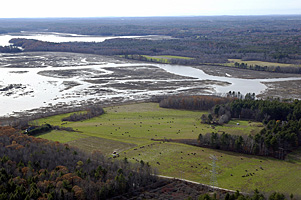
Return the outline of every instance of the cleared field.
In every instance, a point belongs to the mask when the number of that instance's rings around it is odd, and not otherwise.
[[[301,189],[299,186],[301,179],[301,165],[291,163],[270,158],[244,155],[240,154],[190,146],[182,144],[168,143],[161,143],[156,142],[134,151],[127,151],[123,156],[135,162],[142,160],[158,168],[160,174],[170,176],[187,179],[207,184],[210,184],[212,175],[211,173],[212,167],[211,165],[212,161],[209,157],[210,155],[214,155],[219,159],[216,163],[217,167],[217,180],[218,186],[234,190],[238,189],[242,191],[250,192],[257,188],[261,191],[268,192],[277,191],[289,194],[291,193],[301,195]]]
[[[88,136],[86,136],[77,132],[73,132],[63,131],[54,130],[49,133],[38,135],[37,137],[54,141],[57,141],[63,143],[68,143],[68,142],[84,138]]]
[[[184,59],[188,60],[195,59],[190,57],[177,56],[165,55],[162,55],[158,56],[148,56],[152,58],[156,58],[171,59]]]
[[[62,132],[63,137],[57,132],[52,132],[38,136],[41,137],[67,143],[78,147],[86,151],[99,150],[108,155],[115,151],[120,152],[120,159],[126,158],[132,162],[148,162],[154,167],[158,168],[160,174],[170,176],[187,179],[207,184],[211,183],[211,165],[210,155],[214,155],[218,158],[217,165],[217,178],[218,186],[234,190],[238,189],[242,191],[251,191],[257,188],[261,191],[268,192],[277,191],[290,194],[301,195],[301,187],[297,187],[301,181],[301,175],[300,150],[288,157],[287,161],[282,161],[270,158],[245,155],[232,152],[228,152],[191,146],[177,143],[152,141],[151,138],[160,139],[196,139],[199,133],[205,134],[213,132],[223,132],[244,135],[255,134],[262,129],[261,123],[238,120],[234,120],[223,126],[212,126],[200,123],[200,116],[205,112],[189,111],[159,108],[158,104],[150,103],[128,105],[111,107],[105,108],[106,113],[99,117],[80,122],[69,122],[61,126],[71,127],[80,132]],[[60,115],[39,120],[40,124],[44,122],[60,125],[62,124],[60,120],[64,115]]]
[[[256,66],[254,65],[265,66],[273,66],[286,67],[290,67],[294,66],[296,67],[300,67],[300,65],[287,64],[281,63],[266,62],[260,61],[243,61],[240,59],[228,59],[229,62],[232,62],[228,64],[233,67],[235,62],[240,63],[244,63],[249,65],[253,65]]]
[[[105,114],[95,118],[81,122],[61,122],[61,118],[67,116],[66,114],[42,119],[37,122],[40,123],[46,122],[53,125],[58,125],[72,128],[80,133],[74,133],[80,137],[99,137],[119,141],[126,142],[138,145],[148,143],[153,139],[196,139],[200,133],[203,134],[214,132],[224,132],[232,134],[243,135],[256,134],[261,128],[261,123],[249,122],[247,121],[235,120],[224,126],[213,126],[200,123],[200,116],[206,112],[189,111],[159,108],[158,104],[150,103],[143,103],[141,104],[137,104],[122,106],[105,108]],[[65,135],[60,141],[60,137],[55,137],[58,134],[56,130],[53,138],[60,142],[70,141],[74,140],[73,133]],[[40,136],[48,139],[52,139],[52,132]]]
[[[87,152],[92,152],[92,151],[100,148],[102,153],[108,155],[112,154],[112,149],[117,152],[121,152],[131,148],[135,147],[136,145],[130,143],[126,143],[114,140],[107,139],[96,137],[87,137],[85,138],[79,139],[68,142],[69,145],[75,146]]]

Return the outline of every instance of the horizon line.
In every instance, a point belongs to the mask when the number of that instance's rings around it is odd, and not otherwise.
[[[90,18],[158,18],[156,17],[161,18],[167,17],[165,18],[174,17],[217,17],[247,17],[266,16],[301,16],[301,14],[248,14],[242,15],[238,14],[234,15],[236,14],[229,15],[231,14],[223,14],[219,15],[174,15],[150,16],[95,16],[91,17],[87,16],[79,17],[81,16],[75,17],[0,17],[0,19],[71,19]]]

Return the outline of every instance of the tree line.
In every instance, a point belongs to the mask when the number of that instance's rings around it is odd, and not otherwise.
[[[200,134],[198,140],[200,145],[218,149],[234,151],[243,153],[268,156],[272,156],[277,158],[284,159],[286,154],[300,146],[301,142],[301,100],[293,100],[279,101],[281,100],[272,98],[265,100],[259,99],[255,100],[253,97],[256,95],[247,94],[244,99],[240,98],[223,105],[216,105],[211,109],[209,115],[202,115],[201,119],[202,123],[215,124],[220,124],[227,123],[232,118],[236,118],[248,120],[253,120],[261,122],[265,125],[261,131],[255,135],[241,136],[224,133],[208,133],[204,135]]]
[[[267,198],[256,189],[252,195],[245,195],[237,191],[235,193],[231,194],[227,193],[224,198],[224,200],[266,200],[264,199],[273,200],[286,200],[286,198],[284,194],[278,192],[274,192],[271,194],[270,194],[268,198]],[[203,194],[197,199],[200,200],[216,200],[220,198],[217,198],[216,194],[211,195],[211,196],[208,194]],[[291,194],[290,197],[291,200],[293,200],[295,195]]]
[[[105,113],[102,107],[97,105],[94,106],[88,106],[90,107],[86,108],[86,111],[82,112],[80,112],[74,113],[66,117],[62,118],[62,121],[78,121],[90,119],[94,117],[99,116]]]
[[[155,173],[148,163],[141,162],[134,164],[129,163],[127,159],[121,160],[113,160],[96,151],[91,154],[87,154],[76,148],[63,144],[29,136],[21,133],[10,127],[0,127],[0,186],[1,190],[0,199],[97,199],[104,199],[109,198],[135,190],[156,182],[157,178],[153,175]]]
[[[19,48],[15,46],[0,46],[0,53],[18,53],[23,51]]]
[[[268,126],[264,128],[261,132],[256,134],[255,136],[251,135],[232,135],[224,132],[220,133],[214,132],[205,134],[205,135],[199,133],[198,142],[200,146],[242,153],[249,154],[265,156],[271,156],[280,159],[284,159],[287,154],[295,149],[300,146],[301,138],[300,134],[301,126],[301,122],[295,121],[290,121],[283,124],[279,122],[275,123],[274,124],[274,120],[270,121]]]
[[[192,110],[208,110],[215,106],[216,105],[225,104],[230,102],[234,100],[234,98],[230,97],[222,97],[210,95],[194,95],[190,96],[171,96],[164,99],[160,101],[159,106],[165,108],[183,109]]]
[[[59,107],[61,108],[47,110],[47,109],[44,110],[43,108],[33,113],[27,113],[25,112],[20,115],[22,116],[14,117],[8,117],[1,119],[2,125],[12,126],[13,127],[19,129],[23,129],[29,126],[29,122],[34,120],[52,116],[69,113],[76,112],[82,113],[84,115],[78,115],[80,116],[84,118],[92,118],[92,116],[98,116],[104,113],[103,108],[99,105],[92,104],[89,104],[85,105],[69,107]],[[77,115],[75,115],[74,119],[76,119]],[[62,127],[55,127],[58,128],[64,128]],[[36,124],[37,126],[40,124]]]
[[[166,55],[190,57],[197,60],[185,60],[185,62],[193,64],[197,62],[200,63],[227,63],[230,58],[249,60],[255,60],[250,57],[252,55],[256,55],[256,60],[279,63],[291,63],[300,64],[298,60],[300,57],[297,52],[292,50],[289,48],[284,50],[288,56],[279,58],[274,58],[274,49],[279,49],[277,45],[282,45],[280,44],[269,44],[268,49],[256,50],[250,50],[251,47],[244,45],[239,46],[239,42],[231,45],[232,41],[227,41],[231,44],[225,43],[224,38],[220,38],[221,41],[217,40],[209,40],[191,38],[187,38],[163,40],[152,40],[140,39],[120,38],[107,40],[103,42],[75,42],[57,43],[45,42],[36,40],[16,38],[9,41],[15,46],[22,47],[26,51],[53,51],[64,52],[87,53],[103,55],[122,55],[126,57],[130,55],[148,55],[153,56]],[[282,71],[275,68],[274,72],[280,72]],[[182,59],[173,59],[177,61]],[[137,58],[132,56],[132,59]],[[257,48],[263,48],[262,46]],[[240,50],[242,48],[245,50]]]

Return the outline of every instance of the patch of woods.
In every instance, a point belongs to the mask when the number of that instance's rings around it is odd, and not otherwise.
[[[101,153],[96,151],[91,154],[87,154],[76,148],[63,144],[29,136],[21,133],[10,127],[0,127],[0,189],[1,187],[0,199],[106,199],[121,195],[155,183],[157,179],[155,172],[148,163],[143,162],[132,164],[127,162],[127,160],[114,160],[104,157]]]
[[[31,125],[33,126],[24,127],[24,133],[31,136],[35,136],[49,132],[53,130],[59,130],[72,132],[76,132],[72,127],[56,126],[55,126],[48,124],[43,124],[39,126]]]
[[[300,146],[301,146],[301,100],[283,100],[271,98],[266,100],[259,99],[255,99],[255,94],[251,94],[249,93],[244,96],[239,93],[229,92],[226,97],[218,97],[220,98],[224,98],[226,103],[220,104],[217,103],[209,109],[209,114],[203,114],[201,117],[201,123],[205,123],[211,125],[212,127],[222,125],[229,122],[232,118],[257,121],[262,122],[264,126],[262,130],[255,135],[232,135],[224,132],[220,133],[214,131],[210,133],[203,133],[198,136],[198,143],[200,146],[255,155],[270,156],[281,159],[284,159],[287,154]],[[195,96],[188,97],[170,97],[161,101],[165,104],[169,104],[171,108],[192,109],[193,102],[197,102]],[[203,109],[201,105],[196,107],[196,110],[207,110],[209,105],[212,105],[212,100],[213,99],[201,96],[199,98],[208,103],[203,102],[204,106]],[[173,106],[173,102],[178,102],[182,107]],[[167,99],[173,99],[172,101],[168,101]],[[190,100],[183,101],[183,99],[188,99]]]
[[[23,51],[19,48],[15,46],[0,46],[0,53],[16,53],[21,52]]]
[[[197,96],[171,96],[164,99],[160,101],[159,106],[165,108],[181,109],[194,110],[208,110],[215,106],[216,105],[229,103],[235,99],[231,97],[227,98],[217,96],[209,95],[199,95]]]
[[[63,118],[62,117],[62,121],[80,121],[90,119],[94,117],[99,116],[105,113],[102,107],[100,106],[91,106],[87,108],[85,112],[82,112],[74,113],[67,117]]]
[[[37,126],[39,127],[33,126],[29,126],[29,127],[25,129],[25,133],[29,135],[33,135],[32,136],[48,132],[54,129],[53,128],[50,124],[44,124],[41,126]]]

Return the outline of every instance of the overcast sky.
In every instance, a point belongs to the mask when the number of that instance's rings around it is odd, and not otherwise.
[[[96,17],[143,16],[189,16],[194,15],[198,16],[207,15],[258,15],[281,14],[301,14],[301,0],[181,0],[183,1],[175,0],[102,0],[3,0],[1,4],[0,18],[38,17]]]

